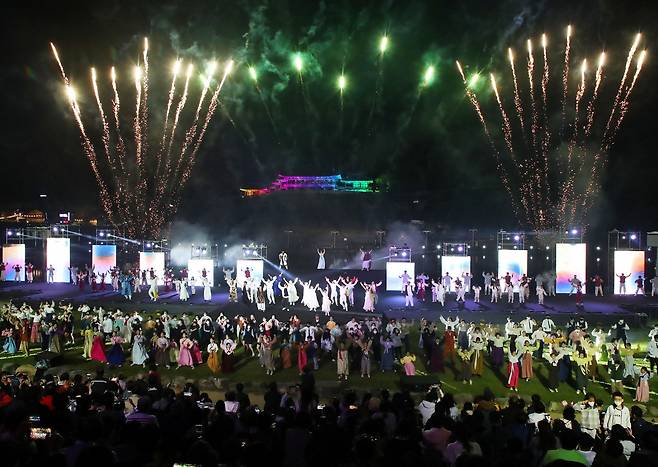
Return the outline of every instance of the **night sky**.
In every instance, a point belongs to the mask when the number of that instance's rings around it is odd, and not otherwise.
[[[426,221],[463,226],[514,226],[514,218],[479,123],[467,100],[454,63],[459,58],[469,72],[505,71],[506,47],[523,50],[528,36],[538,40],[542,32],[561,44],[565,26],[571,22],[575,31],[572,51],[575,62],[608,50],[606,103],[616,89],[629,45],[639,30],[649,54],[626,119],[612,151],[599,202],[588,220],[593,226],[608,229],[655,228],[658,211],[655,192],[656,69],[655,62],[658,4],[650,1],[443,1],[274,1],[186,1],[20,2],[20,6],[2,5],[3,50],[0,69],[3,120],[0,142],[3,178],[0,208],[40,207],[39,193],[48,193],[48,209],[99,212],[96,185],[79,143],[79,135],[67,106],[58,69],[50,54],[49,41],[56,42],[65,67],[77,86],[87,127],[98,123],[88,77],[91,65],[106,77],[111,64],[125,73],[137,62],[143,38],[149,36],[151,76],[150,106],[153,135],[162,117],[173,60],[177,57],[200,64],[215,58],[222,61],[230,57],[241,63],[227,85],[222,110],[212,123],[178,214],[180,219],[207,224],[246,221],[252,217],[280,222],[275,206],[284,205],[293,213],[311,209],[303,198],[296,197],[254,202],[239,199],[238,188],[266,186],[280,173],[306,175],[339,174],[352,178],[379,178],[389,183],[389,193],[365,197],[340,213],[342,218],[368,218],[368,227],[376,227],[378,218],[421,218]],[[436,80],[417,98],[420,79],[428,63],[436,67]],[[306,54],[302,89],[290,61],[294,51]],[[249,78],[245,63],[251,63],[259,70],[260,97]],[[336,81],[343,69],[347,80],[342,112]],[[380,67],[377,46],[384,32],[391,41]],[[133,99],[129,81],[119,85],[126,108]],[[329,209],[320,200],[312,205],[313,210],[342,210],[333,200]],[[555,71],[559,73],[560,47],[553,47]],[[106,81],[100,91],[110,100]],[[381,69],[381,89],[376,90]]]

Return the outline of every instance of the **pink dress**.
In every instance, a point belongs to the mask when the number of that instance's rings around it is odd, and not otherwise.
[[[513,362],[508,362],[508,382],[507,386],[510,388],[517,388],[519,379],[519,367],[518,361]]]
[[[404,362],[403,366],[405,371],[406,376],[415,376],[416,372],[415,366],[412,359],[407,357],[403,357]]]
[[[92,345],[91,351],[90,355],[92,360],[102,362],[106,362],[107,360],[104,348],[104,344],[103,337],[99,335],[96,335],[93,340]]]
[[[199,344],[195,341],[193,341],[193,345],[191,351],[192,356],[195,364],[201,364],[202,362],[202,353],[200,349]]]
[[[191,352],[190,351],[193,345],[193,343],[190,339],[186,338],[182,338],[180,341],[180,350],[178,358],[178,366],[185,366],[194,367],[194,365]]]
[[[649,387],[648,383],[649,375],[648,373],[644,375],[640,375],[638,383],[636,390],[636,394],[635,399],[636,401],[645,403],[649,401]]]

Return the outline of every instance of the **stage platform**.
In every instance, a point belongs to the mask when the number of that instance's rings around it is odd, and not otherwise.
[[[404,296],[399,292],[385,292],[382,284],[375,314],[398,319],[403,317],[417,321],[421,318],[436,320],[442,315],[458,315],[472,321],[504,322],[508,316],[517,321],[529,314],[539,320],[548,313],[558,324],[562,324],[575,314],[584,314],[592,325],[608,326],[623,316],[631,325],[641,327],[658,319],[658,297],[613,296],[595,297],[587,294],[584,298],[584,306],[578,310],[575,304],[575,296],[547,297],[544,305],[538,305],[534,296],[525,304],[514,303],[510,305],[504,300],[491,304],[488,296],[482,295],[480,304],[474,303],[469,293],[466,303],[456,303],[454,294],[449,294],[444,308],[437,303],[415,301],[414,308],[405,308]],[[197,288],[197,293],[187,302],[181,302],[176,292],[164,292],[164,287],[160,287],[160,298],[156,303],[150,301],[146,291],[136,294],[130,302],[111,290],[93,292],[88,288],[82,291],[70,284],[20,283],[2,282],[0,286],[0,300],[5,301],[11,299],[18,305],[25,302],[35,305],[42,301],[50,300],[68,302],[75,304],[87,303],[91,306],[102,306],[106,309],[139,310],[150,313],[166,310],[170,313],[206,313],[215,316],[221,312],[228,316],[253,314],[259,318],[274,313],[281,317],[296,314],[305,319],[313,319],[314,315],[301,305],[283,311],[279,295],[276,305],[267,307],[265,313],[258,313],[255,306],[242,303],[228,303],[228,291],[226,285],[213,288],[212,301],[203,302],[202,288]],[[385,270],[369,271],[314,271],[303,275],[303,279],[316,281],[322,285],[325,275],[332,278],[340,274],[369,281],[384,280]],[[373,315],[362,311],[364,290],[357,285],[354,309],[347,312],[332,307],[332,316],[340,323],[356,317]],[[324,313],[317,312],[321,320],[325,320]]]

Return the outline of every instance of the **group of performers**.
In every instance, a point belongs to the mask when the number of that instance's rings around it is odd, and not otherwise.
[[[284,310],[289,310],[299,303],[312,312],[322,311],[328,317],[333,307],[340,307],[344,312],[355,308],[355,287],[360,286],[364,291],[363,311],[374,312],[378,299],[378,289],[383,283],[372,281],[360,281],[355,277],[342,276],[332,279],[324,277],[326,284],[314,283],[310,280],[306,281],[297,278],[285,277],[283,272],[276,276],[269,275],[261,279],[253,276],[248,267],[242,272],[244,279],[242,284],[238,284],[238,279],[233,277],[234,269],[223,268],[224,279],[229,289],[229,302],[238,302],[238,288],[241,288],[241,299],[244,304],[249,305],[256,304],[258,311],[265,311],[266,307],[281,302]],[[302,288],[301,297],[298,288]]]
[[[469,322],[457,316],[440,319],[436,322],[420,319],[417,350],[412,348],[411,335],[414,324],[403,319],[384,321],[374,315],[361,320],[352,319],[341,325],[329,317],[323,324],[317,314],[311,320],[303,320],[296,315],[281,321],[274,314],[258,321],[254,315],[229,318],[220,313],[214,320],[207,313],[177,315],[112,312],[82,304],[75,310],[71,304],[42,303],[35,309],[25,303],[19,307],[10,302],[0,309],[4,353],[11,354],[21,352],[28,356],[32,346],[62,354],[66,345],[73,345],[79,335],[83,341],[83,357],[119,367],[129,360],[133,366],[153,363],[166,367],[195,367],[205,362],[213,374],[233,371],[236,355],[241,354],[245,358],[257,357],[268,375],[280,368],[290,368],[295,355],[299,372],[318,369],[321,361],[336,362],[338,378],[345,380],[351,372],[360,371],[361,377],[369,377],[375,364],[384,372],[396,369],[409,375],[417,374],[416,364],[420,358],[430,373],[442,373],[447,365],[455,370],[464,384],[472,384],[473,377],[481,377],[488,366],[491,371],[505,374],[507,388],[517,392],[521,381],[534,379],[540,362],[544,362],[548,374],[547,383],[549,391],[558,393],[563,382],[569,384],[584,395],[592,383],[606,384],[611,392],[622,391],[627,383],[635,386],[635,401],[646,402],[649,398],[649,380],[658,367],[658,323],[649,331],[646,358],[649,364],[638,364],[639,348],[629,341],[629,326],[622,318],[606,329],[591,327],[584,317],[574,317],[560,329],[548,314],[539,322],[528,315],[517,323],[510,318],[501,326],[494,323]]]

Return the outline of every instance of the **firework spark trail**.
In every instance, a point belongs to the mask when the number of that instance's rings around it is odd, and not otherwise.
[[[219,96],[226,80],[233,68],[233,62],[231,59],[227,64],[222,78],[211,98],[207,113],[205,119],[186,165],[181,175],[180,182],[175,185],[175,193],[172,197],[172,209],[175,210],[180,200],[181,191],[180,188],[186,183],[190,176],[195,163],[197,153],[204,138],[209,124],[215,113],[219,103]]]
[[[595,83],[593,93],[589,103],[587,107],[587,121],[584,133],[585,137],[589,137],[594,121],[595,111],[595,107],[598,96],[598,92],[603,78],[603,73],[605,61],[605,52],[602,52],[599,57],[597,69],[595,75]]]
[[[527,179],[524,175],[522,166],[517,163],[513,146],[512,131],[511,123],[502,103],[496,83],[495,76],[491,72],[490,77],[491,85],[495,95],[503,121],[503,133],[506,145],[508,149],[512,161],[521,174],[521,180],[519,188],[522,194],[521,201],[526,215],[528,214],[527,197],[528,187],[525,182]]]
[[[199,102],[196,110],[194,120],[190,128],[186,132],[185,137],[175,169],[173,173],[174,178],[176,178],[181,169],[186,151],[192,144],[197,133],[201,109],[209,88],[210,86],[210,76],[206,80],[200,96]]]
[[[491,85],[495,95],[503,121],[503,130],[504,138],[512,159],[515,160],[515,156],[513,148],[512,137],[512,131],[510,121],[504,109],[497,87],[495,77],[492,72],[490,75]]]
[[[456,65],[461,76],[465,89],[467,95],[476,112],[481,123],[485,134],[496,159],[497,168],[504,186],[507,191],[511,201],[513,210],[516,215],[518,215],[518,208],[515,196],[514,198],[506,168],[503,165],[498,151],[492,138],[487,125],[478,100],[474,93],[469,88],[461,65],[459,61],[456,61]]]
[[[592,171],[587,191],[589,199],[591,198],[594,191],[593,187],[596,186],[600,169],[602,164],[602,158],[612,144],[612,139],[610,130],[614,116],[622,100],[622,95],[625,88],[625,84],[632,61],[642,36],[638,33],[628,53],[623,73],[611,110],[603,135],[600,146],[593,159]],[[586,199],[583,203],[587,206],[591,202]],[[621,117],[623,121],[623,113]]]
[[[112,201],[108,193],[107,187],[102,177],[98,166],[98,162],[94,147],[87,135],[81,116],[80,108],[77,103],[73,89],[70,84],[66,84],[69,101],[72,111],[80,132],[84,150],[86,154],[95,177],[98,184],[103,208],[110,221],[114,223],[114,213],[112,205]]]
[[[50,44],[51,49],[60,69],[61,74],[64,81],[67,86],[69,85],[69,81],[67,77],[62,64],[57,50],[55,46],[51,41]]]
[[[577,143],[578,139],[580,104],[586,88],[586,80],[587,60],[585,59],[581,66],[581,80],[576,92],[575,103],[575,111],[572,136],[568,146],[568,164],[569,170],[567,176],[567,184],[563,194],[563,198],[561,210],[564,212],[566,205],[570,199],[570,211],[569,224],[575,216],[575,209],[577,204],[575,199],[575,182],[576,174],[581,172],[584,162],[584,151],[580,151],[579,161],[578,165],[574,160],[573,152]]]
[[[527,62],[527,68],[531,109],[531,126],[532,148],[532,156],[527,163],[533,167],[535,189],[530,189],[530,195],[534,201],[534,205],[541,203],[542,192],[543,194],[539,165],[539,161],[540,153],[538,149],[538,115],[535,97],[534,78],[534,58],[531,39],[528,39],[527,44],[528,57]]]
[[[569,66],[570,56],[571,38],[571,34],[572,30],[571,25],[568,25],[567,29],[565,51],[565,56],[563,68],[562,79],[563,86],[562,103],[562,109],[561,113],[562,119],[560,127],[559,135],[560,139],[564,133],[564,129],[566,120],[566,102],[568,91],[568,84]]]
[[[623,100],[620,105],[620,115],[617,121],[611,140],[610,144],[611,144],[620,127],[626,112],[627,112],[629,104],[628,100],[635,85],[642,68],[646,55],[646,50],[643,50],[640,54],[637,61],[636,70],[630,85],[629,86]]]
[[[513,80],[514,90],[514,103],[522,134],[524,142],[527,147],[527,142],[524,119],[522,102],[521,99],[518,84],[515,68],[513,51],[510,47],[508,50],[508,58],[510,65]]]
[[[116,82],[116,72],[114,66],[111,69],[111,82],[114,94],[112,108],[113,106],[113,111],[117,136],[117,144],[120,166],[122,171],[126,171],[126,157],[125,144],[120,129],[120,119],[119,115],[120,111],[120,100]]]
[[[136,162],[140,180],[142,177],[142,140],[141,123],[142,121],[140,113],[141,107],[142,85],[142,69],[138,65],[135,69],[134,81],[136,92],[136,107],[135,105],[136,112],[134,120],[134,132],[136,152]]]
[[[547,51],[547,38],[546,34],[542,34],[541,40],[543,52],[543,71],[541,83],[543,110],[543,136],[541,140],[541,147],[543,159],[543,174],[542,178],[543,186],[542,191],[548,200],[550,199],[549,182],[548,178],[549,174],[548,156],[550,143],[550,134],[548,116],[548,107],[547,90],[549,82],[550,73],[549,72],[549,63]],[[540,214],[543,220],[544,216],[544,210],[542,209]]]
[[[142,119],[141,123],[141,127],[143,139],[142,144],[142,149],[144,153],[147,151],[148,143],[146,136],[148,133],[148,110],[149,70],[148,57],[149,45],[148,38],[144,39],[143,59],[144,65],[143,80],[142,87],[143,85],[142,106],[141,115]]]
[[[167,133],[170,110],[172,106],[175,93],[175,86],[177,77],[181,67],[181,61],[177,59],[174,66],[173,75],[169,92],[167,105],[166,107],[162,138],[159,150],[157,156],[157,161],[156,174],[160,174],[161,167],[163,154],[166,142]]]
[[[84,125],[82,121],[80,110],[75,97],[75,93],[66,74],[55,45],[51,41],[50,45],[54,56],[58,64],[63,80],[65,84],[70,106],[80,131],[84,149],[95,177],[99,186],[101,197],[102,206],[111,223],[114,218],[114,215],[111,200],[108,195],[108,191],[105,183],[102,178],[98,167],[98,163],[94,147],[91,142],[86,133]]]
[[[102,137],[103,144],[108,163],[113,170],[113,172],[116,172],[114,163],[111,157],[109,145],[110,141],[109,130],[109,125],[101,101],[97,84],[97,77],[95,68],[91,68],[92,86],[103,128]]]
[[[179,102],[177,108],[172,126],[170,139],[169,141],[166,160],[166,169],[168,176],[169,174],[171,159],[170,157],[174,138],[176,129],[179,121],[180,115],[186,103],[187,99],[189,85],[189,81],[192,75],[193,67],[190,63],[187,68],[186,77],[183,93]]]
[[[628,75],[628,71],[630,68],[638,46],[642,37],[642,35],[638,33],[635,38],[626,58],[626,63],[624,66],[624,73],[621,78],[615,99],[612,105],[612,109],[610,112],[610,116],[605,126],[605,130],[603,133],[602,145],[607,145],[611,125],[618,107],[621,100],[621,96],[624,91],[624,89]]]

